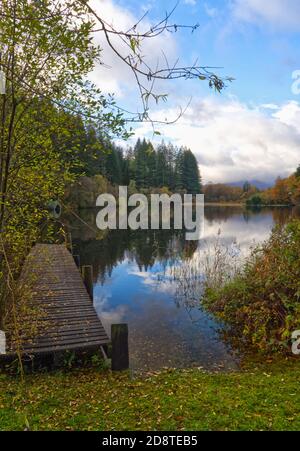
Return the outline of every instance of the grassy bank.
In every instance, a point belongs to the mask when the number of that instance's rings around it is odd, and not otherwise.
[[[25,387],[16,379],[6,375],[0,375],[0,430],[28,429],[37,430],[232,430],[300,430],[300,404],[299,381],[300,359],[294,359],[255,365],[234,373],[206,373],[200,370],[165,371],[142,378],[131,379],[127,374],[114,374],[93,369],[84,369],[27,376]]]
[[[292,334],[300,328],[300,307],[299,303],[300,291],[300,267],[299,263],[300,247],[300,220],[294,220],[284,226],[276,226],[268,240],[252,249],[251,254],[243,268],[230,280],[224,283],[207,279],[205,293],[202,301],[205,306],[223,322],[227,324],[227,333],[235,346],[247,347],[255,352],[259,350],[265,353],[275,355],[279,352],[285,354],[290,352]]]

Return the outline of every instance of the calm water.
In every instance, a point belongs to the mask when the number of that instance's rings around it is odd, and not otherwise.
[[[130,363],[132,370],[153,370],[165,367],[186,367],[195,366],[210,369],[234,369],[237,364],[237,359],[232,351],[223,343],[218,334],[219,324],[201,308],[200,303],[204,262],[212,258],[217,240],[226,247],[229,258],[235,264],[249,253],[251,246],[268,238],[271,230],[275,223],[283,223],[290,217],[295,216],[300,217],[300,212],[295,209],[263,209],[259,211],[246,211],[239,207],[205,207],[205,236],[200,242],[185,242],[184,233],[171,231],[116,231],[105,233],[95,229],[95,212],[92,210],[80,211],[81,221],[74,219],[67,221],[70,228],[77,252],[81,257],[81,264],[92,264],[94,271],[94,305],[108,333],[112,323],[128,322],[129,328]]]

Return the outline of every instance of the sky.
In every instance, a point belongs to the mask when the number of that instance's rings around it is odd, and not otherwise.
[[[180,0],[173,16],[172,23],[189,25],[200,24],[194,34],[189,30],[180,30],[176,33],[167,33],[144,43],[142,50],[149,65],[163,64],[163,52],[171,64],[179,58],[181,65],[191,65],[198,58],[199,65],[216,67],[215,72],[221,76],[229,76],[236,79],[220,94],[209,89],[206,81],[196,80],[166,81],[158,83],[155,88],[158,93],[168,94],[168,101],[152,107],[152,118],[160,120],[176,118],[180,109],[187,107],[184,115],[173,125],[155,125],[161,136],[153,136],[153,128],[148,124],[136,124],[134,141],[138,137],[146,137],[157,143],[162,139],[175,145],[188,147],[195,153],[204,182],[225,182],[245,180],[258,180],[271,183],[278,176],[284,177],[292,173],[300,163],[300,0]],[[103,65],[98,65],[90,77],[105,93],[114,93],[118,105],[134,111],[141,107],[137,85],[124,64],[113,55],[100,34],[94,37],[102,48]],[[140,29],[155,23],[174,7],[176,1],[142,0],[90,0],[92,4],[105,20],[121,30],[127,30],[147,12]]]

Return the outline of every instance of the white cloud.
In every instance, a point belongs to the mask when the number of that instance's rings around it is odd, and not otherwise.
[[[267,1],[257,0],[233,0],[233,12],[235,17],[240,20],[247,22],[263,25],[267,24],[273,27],[295,31],[299,31],[300,21],[300,4],[299,0],[271,0]]]
[[[210,18],[214,18],[216,17],[218,13],[218,9],[209,5],[210,4],[204,3],[204,8],[206,13]]]
[[[300,107],[298,102],[296,101],[292,101],[288,102],[280,108],[277,112],[273,114],[274,117],[280,120],[281,123],[285,124],[290,127],[295,127],[293,128],[299,132],[300,132]],[[300,154],[300,150],[299,148],[299,152]]]
[[[183,0],[183,3],[187,5],[191,5],[194,6],[198,3],[197,2],[196,0]]]
[[[194,101],[193,105],[188,109],[184,117],[178,123],[164,127],[164,140],[170,139],[174,144],[188,146],[195,154],[199,163],[205,181],[223,182],[250,179],[255,179],[263,181],[271,181],[279,175],[285,176],[293,172],[300,162],[300,104],[294,101],[287,103],[275,110],[276,105],[272,105],[272,110],[266,110],[266,106],[253,108],[234,99],[218,99],[210,97],[203,100]],[[138,129],[136,135],[142,136],[150,132],[150,128],[145,124]],[[160,111],[158,119],[162,119],[166,116],[175,115],[175,111]]]
[[[262,104],[261,107],[262,108],[269,110],[278,110],[280,107],[278,105],[274,104]]]
[[[91,76],[92,81],[104,92],[115,93],[118,98],[128,94],[128,90],[137,88],[136,82],[131,70],[128,67],[112,50],[109,46],[102,32],[95,33],[95,39],[102,49],[102,58],[104,65],[97,65]],[[112,0],[92,0],[90,3],[93,8],[99,15],[103,19],[110,25],[116,29],[125,32],[132,28],[141,18],[141,17],[132,13],[127,9],[117,4]],[[176,42],[173,35],[169,33],[164,33],[154,38],[145,39],[142,48],[142,53],[148,64],[152,67],[160,66],[165,63],[162,48],[165,54],[170,60],[171,65],[176,56]],[[111,36],[111,41],[124,56],[128,55],[128,48],[117,36]],[[141,32],[149,29],[152,25],[146,17],[136,29]]]

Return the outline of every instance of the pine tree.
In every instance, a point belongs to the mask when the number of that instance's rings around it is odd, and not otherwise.
[[[197,161],[193,153],[189,149],[185,149],[183,153],[183,163],[182,161],[183,168],[183,181],[182,179],[184,189],[186,189],[188,194],[198,194],[201,192],[202,188],[200,173]]]
[[[148,188],[155,187],[156,183],[156,153],[153,146],[151,142],[148,143],[147,154],[147,179],[146,183]]]
[[[147,184],[147,149],[148,145],[145,139],[144,138],[142,142],[139,138],[134,149],[135,153],[135,179],[137,188],[140,189],[145,188]]]
[[[248,193],[250,191],[251,187],[250,183],[247,181],[246,181],[243,186],[243,191],[244,193]]]
[[[176,152],[175,163],[174,175],[175,181],[175,189],[176,191],[180,191],[184,190],[183,172],[183,160],[184,150],[182,147]]]
[[[158,187],[162,187],[167,185],[168,179],[167,163],[166,156],[166,147],[163,141],[158,147],[157,149],[156,156],[156,186]]]
[[[118,185],[122,184],[122,151],[114,146],[113,145],[110,151],[107,156],[106,163],[106,174],[111,183]]]

